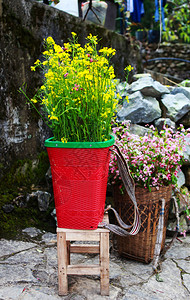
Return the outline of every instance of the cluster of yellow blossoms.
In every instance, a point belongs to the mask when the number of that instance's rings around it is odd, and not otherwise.
[[[75,33],[72,33],[72,41],[68,43],[64,43],[64,47],[58,46],[50,36],[45,41],[45,50],[43,53],[44,59],[41,63],[38,59],[30,70],[35,71],[36,67],[41,67],[44,72],[44,82],[37,97],[32,99],[33,102],[39,101],[42,105],[51,123],[51,127],[53,131],[55,139],[65,142],[68,141],[103,141],[109,139],[109,135],[111,127],[111,120],[115,111],[117,102],[115,95],[116,84],[114,80],[114,68],[110,64],[110,58],[115,54],[115,50],[110,48],[105,47],[98,51],[97,48],[97,37],[90,34],[87,38],[87,42],[83,47],[79,44]]]

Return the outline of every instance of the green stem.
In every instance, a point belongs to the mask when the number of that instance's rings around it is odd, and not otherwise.
[[[24,95],[29,102],[31,104],[32,104],[33,107],[37,112],[44,122],[50,129],[51,127],[44,118],[38,110],[34,104],[28,97],[25,92],[21,89],[21,86],[18,91]]]

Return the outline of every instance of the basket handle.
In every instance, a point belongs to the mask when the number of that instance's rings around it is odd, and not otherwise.
[[[140,216],[139,213],[136,200],[135,193],[135,184],[133,179],[130,174],[128,165],[120,150],[117,145],[114,144],[115,150],[113,149],[109,149],[116,154],[119,171],[121,177],[125,188],[128,194],[134,205],[134,220],[132,225],[128,225],[124,223],[115,209],[111,207],[111,205],[106,208],[105,211],[111,210],[113,211],[120,226],[120,227],[116,225],[112,224],[108,224],[104,223],[103,226],[113,232],[121,236],[135,235],[139,232],[141,224]],[[125,230],[128,229],[131,228],[131,232]]]

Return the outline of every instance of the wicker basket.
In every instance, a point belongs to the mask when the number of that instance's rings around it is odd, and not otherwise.
[[[171,186],[164,186],[157,190],[155,188],[151,188],[151,192],[145,189],[137,187],[135,193],[138,207],[141,219],[141,226],[140,230],[138,234],[134,236],[129,236],[125,237],[117,236],[117,245],[119,254],[131,259],[136,260],[147,263],[151,262],[154,256],[154,252],[157,235],[157,230],[161,205],[161,199],[164,198],[165,200],[164,225],[162,244],[162,250],[165,243],[166,231],[172,188]],[[118,212],[122,219],[126,224],[132,224],[134,217],[134,207],[131,200],[126,192],[122,195],[119,190],[118,186],[114,186],[113,192],[114,198],[114,202]]]

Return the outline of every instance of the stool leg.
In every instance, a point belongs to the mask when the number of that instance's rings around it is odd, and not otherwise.
[[[100,233],[100,277],[101,291],[101,295],[104,296],[109,295],[109,233]]]
[[[67,241],[67,265],[70,265],[70,241]]]
[[[66,295],[68,292],[68,288],[67,269],[67,265],[68,259],[67,252],[66,233],[58,232],[57,235],[57,247],[58,265],[58,283],[59,295]]]

